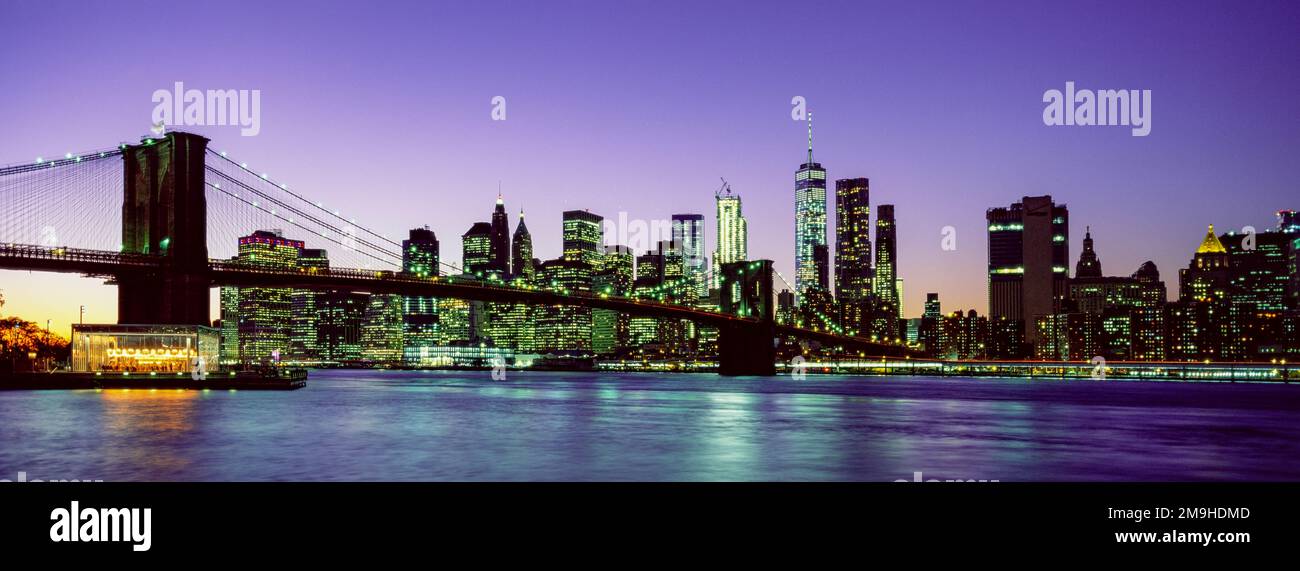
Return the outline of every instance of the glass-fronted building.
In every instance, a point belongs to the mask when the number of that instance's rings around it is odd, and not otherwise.
[[[795,173],[795,278],[796,298],[800,301],[807,289],[815,287],[826,289],[827,285],[819,275],[819,269],[817,259],[817,248],[826,246],[826,170],[813,160],[811,120],[809,113],[809,135],[807,160]]]
[[[157,325],[73,324],[73,331],[71,359],[72,370],[77,372],[152,373],[190,373],[200,366],[207,371],[217,371],[221,337],[218,329],[194,325]]]

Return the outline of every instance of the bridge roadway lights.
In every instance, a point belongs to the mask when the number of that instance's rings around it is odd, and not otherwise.
[[[774,345],[775,329],[773,322],[767,321],[751,324],[735,324],[721,327],[719,333],[719,374],[726,376],[774,376],[776,353]]]

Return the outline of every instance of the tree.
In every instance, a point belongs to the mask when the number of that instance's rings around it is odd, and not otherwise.
[[[70,352],[70,341],[59,335],[46,331],[35,323],[14,317],[0,318],[0,360],[17,369],[19,364],[31,361],[34,353],[36,362],[48,363],[65,360]]]

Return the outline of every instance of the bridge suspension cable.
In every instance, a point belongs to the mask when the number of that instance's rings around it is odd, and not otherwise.
[[[66,154],[62,157],[0,167],[0,243],[68,247],[116,251],[120,250],[121,237],[120,228],[123,180],[120,160],[108,160],[122,155],[120,148]]]

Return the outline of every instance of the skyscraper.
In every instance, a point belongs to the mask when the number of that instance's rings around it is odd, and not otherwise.
[[[596,267],[597,258],[601,255],[601,248],[603,244],[603,217],[584,210],[574,210],[563,212],[563,259],[567,261],[576,261],[586,263],[592,268]]]
[[[869,181],[866,177],[836,180],[836,230],[835,273],[835,295],[842,301],[847,302],[863,300],[872,290],[872,251],[869,197]]]
[[[491,218],[490,247],[490,271],[503,278],[510,272],[510,233],[508,219],[504,206],[503,197],[499,194],[497,198],[494,211]]]
[[[708,297],[708,283],[706,279],[709,268],[705,254],[705,231],[704,216],[700,214],[674,214],[671,219],[672,241],[679,246],[684,262],[686,277],[691,287],[695,287],[697,298]]]
[[[424,277],[436,276],[440,274],[440,258],[439,243],[434,233],[426,226],[422,228],[410,229],[408,239],[403,241],[403,273],[411,276]]]
[[[723,187],[715,194],[717,239],[712,262],[712,269],[710,275],[710,289],[718,289],[720,282],[720,265],[728,263],[746,260],[748,256],[747,249],[747,222],[743,215],[741,197],[737,194],[733,194],[731,187],[724,183]]]
[[[587,353],[591,351],[592,331],[592,313],[589,307],[545,305],[537,308],[535,343],[539,353]],[[567,259],[561,258],[543,262],[537,272],[538,279],[545,288],[558,292],[579,294],[591,292],[592,266],[580,259]],[[585,250],[575,255],[580,258],[585,256]]]
[[[990,322],[1004,318],[1023,327],[1025,342],[1034,343],[1038,338],[1034,325],[1038,317],[1058,313],[1066,292],[1069,257],[1068,252],[1069,224],[1067,206],[1055,204],[1050,196],[1023,197],[1022,201],[1005,208],[991,208],[987,212],[989,251],[988,280]]]
[[[293,290],[291,297],[291,309],[292,307],[289,358],[298,362],[313,362],[320,359],[320,320],[319,302],[324,293],[310,290]],[[325,250],[304,248],[300,251],[297,267],[312,270],[329,269],[329,261]]]
[[[404,296],[402,317],[403,321],[403,360],[408,364],[419,364],[422,360],[420,355],[428,355],[428,348],[438,345],[438,327],[437,300],[429,296]],[[408,239],[403,241],[402,247],[403,257],[403,274],[419,277],[430,277],[440,275],[439,243],[434,233],[427,227],[410,229]]]
[[[829,281],[830,265],[830,256],[828,244],[820,244],[813,247],[813,256],[816,278],[815,282],[816,289],[823,291],[829,295],[830,293]]]
[[[512,261],[510,270],[512,275],[526,279],[532,278],[534,272],[533,261],[533,251],[531,235],[524,221],[524,212],[521,208],[519,216],[519,221],[513,234],[511,251]]]
[[[278,357],[285,358],[289,356],[292,321],[292,288],[247,287],[243,288],[223,288],[222,319],[224,332],[229,322],[229,333],[234,333],[235,347],[225,352],[225,359],[247,364],[266,363]],[[304,245],[302,241],[285,239],[279,230],[259,230],[239,239],[237,262],[245,266],[280,270],[296,268]]]
[[[493,275],[495,269],[491,245],[492,239],[492,226],[485,222],[477,222],[466,232],[462,236],[462,268],[465,275],[480,278],[486,278]]]
[[[369,302],[369,294],[338,290],[330,290],[319,294],[317,304],[319,317],[318,348],[320,360],[333,363],[347,363],[361,360],[362,331],[366,308]]]
[[[821,164],[814,162],[812,140],[812,118],[810,112],[808,122],[808,141],[807,160],[795,173],[795,277],[796,297],[801,300],[806,289],[818,286],[818,274],[816,254],[816,247],[826,245],[826,172]]]
[[[896,228],[893,205],[883,204],[879,207],[876,226],[876,245],[874,269],[874,293],[883,305],[892,308],[896,315],[900,304],[900,297],[897,285],[896,248]]]
[[[593,279],[593,292],[601,296],[616,297],[628,297],[632,292],[634,276],[634,264],[632,251],[626,246],[612,245],[605,247],[605,253],[601,261],[601,266],[597,271]],[[592,313],[592,343],[593,351],[598,354],[610,354],[617,353],[628,348],[630,319],[628,314],[611,310],[595,309]]]
[[[386,366],[400,363],[403,357],[402,317],[403,303],[401,295],[391,294],[376,294],[370,296],[368,305],[365,310],[362,328],[362,358],[373,363]]]

